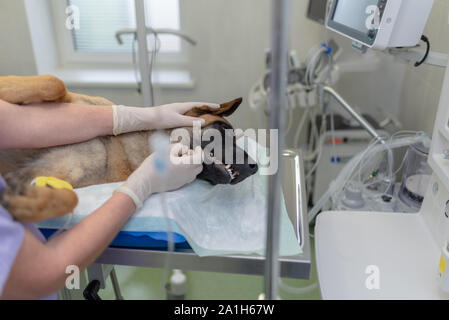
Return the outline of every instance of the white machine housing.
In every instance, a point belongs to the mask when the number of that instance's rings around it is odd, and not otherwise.
[[[399,213],[343,211],[325,212],[318,215],[315,232],[317,270],[322,297],[326,299],[449,299],[449,293],[443,287],[439,274],[443,266],[448,273],[449,266],[442,265],[440,258],[444,247],[448,244],[449,234],[449,68],[447,68],[434,128],[429,160],[433,173],[420,212],[415,214]]]
[[[433,171],[433,175],[429,187],[428,194],[432,194],[432,199],[427,199],[423,204],[423,209],[428,214],[427,218],[427,222],[436,240],[441,247],[446,244],[449,239],[449,157],[446,155],[449,150],[449,68],[448,66],[443,84],[439,107],[436,117],[432,140],[431,148],[429,156],[429,163]]]
[[[378,50],[384,50],[388,48],[399,47],[411,47],[415,46],[419,43],[432,8],[434,0],[330,0],[332,2],[326,25],[328,29],[332,30],[355,41],[367,47]],[[348,21],[362,16],[366,18],[365,23],[373,20],[378,22],[378,28],[368,29],[366,24],[357,28],[350,25],[355,21]],[[377,6],[377,11],[369,10],[373,6]],[[345,13],[344,21],[341,20],[341,13]],[[361,2],[367,4],[361,6]]]
[[[313,203],[316,204],[329,187],[330,183],[335,180],[349,160],[367,148],[366,147],[372,140],[372,138],[367,131],[361,129],[353,130],[338,130],[338,129],[333,132],[326,132],[325,137],[321,137],[324,141],[316,172],[313,190]],[[387,136],[387,132],[381,130],[377,131],[383,136]],[[335,150],[332,141],[333,137],[336,141]]]

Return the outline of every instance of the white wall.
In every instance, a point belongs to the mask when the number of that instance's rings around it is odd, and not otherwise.
[[[161,104],[174,101],[203,100],[222,102],[240,96],[246,98],[251,85],[261,76],[264,66],[264,52],[269,46],[270,14],[270,0],[197,0],[193,1],[181,0],[185,9],[185,31],[198,39],[198,45],[190,50],[191,61],[189,68],[196,82],[196,86],[193,90],[160,88],[156,89],[156,101]],[[382,118],[381,110],[398,114],[406,129],[431,131],[438,102],[444,72],[434,67],[424,66],[417,68],[378,53],[382,62],[380,68],[375,71],[343,75],[338,87],[344,97],[365,112],[371,113],[378,119]],[[0,2],[0,38],[2,45],[0,52],[0,75],[13,74],[28,75],[46,72],[45,68],[38,68],[42,60],[49,57],[36,54],[37,64],[35,58],[29,29],[37,26],[29,26],[27,21],[24,0],[4,1]],[[302,0],[293,0],[292,17],[292,47],[304,58],[309,48],[322,40],[322,30],[319,25],[304,18],[308,1]],[[436,0],[426,32],[432,43],[433,50],[449,53],[449,45],[446,40],[449,34],[448,17],[449,4],[443,0]],[[74,91],[104,96],[118,103],[132,105],[142,105],[142,100],[133,89],[91,88],[69,88]],[[251,112],[246,104],[230,119],[236,126],[244,128],[262,126],[263,118]],[[359,54],[351,50],[349,41],[331,34],[345,49],[343,61],[352,61],[359,58]],[[296,112],[294,118],[297,122],[301,112]],[[34,14],[40,14],[38,10]]]
[[[238,97],[246,99],[251,86],[262,75],[265,61],[265,49],[269,48],[270,16],[271,0],[196,0],[187,2],[183,5],[186,11],[184,23],[186,32],[198,40],[198,46],[190,48],[190,56],[191,62],[189,68],[197,84],[194,90],[164,89],[157,89],[155,94],[157,104],[179,101],[189,101],[193,100],[223,102]],[[319,25],[304,18],[308,1],[293,1],[292,14],[292,48],[298,51],[300,55],[305,56],[309,48],[315,44],[321,33],[321,29]],[[119,103],[138,105],[142,103],[140,99],[133,90],[109,90],[92,88],[87,90],[83,88],[83,93],[104,95]],[[231,122],[238,128],[259,127],[264,125],[265,118],[250,111],[249,106],[245,102],[237,113],[231,117]]]
[[[194,100],[222,102],[238,97],[246,99],[251,85],[262,75],[265,59],[265,49],[269,47],[270,17],[271,0],[194,0],[181,0],[185,9],[184,30],[198,40],[198,46],[190,48],[190,60],[189,68],[196,83],[194,90],[160,88],[156,88],[156,102],[160,104],[169,102]],[[12,73],[21,74],[36,74],[36,67],[23,64],[24,60],[33,60],[31,41],[25,18],[24,0],[2,1],[8,3],[8,7],[14,7],[14,12],[6,14],[2,9],[2,16],[15,21],[7,32],[0,27],[0,37],[14,38],[19,47],[8,45],[8,54],[1,52],[0,74]],[[292,14],[292,49],[296,50],[304,57],[310,47],[318,41],[322,31],[319,25],[304,18],[308,1],[293,1]],[[118,104],[141,105],[142,100],[133,89],[85,88],[71,88],[71,90],[88,94],[105,96]],[[245,128],[263,125],[250,110],[246,102],[231,119],[234,126]],[[46,67],[47,63],[42,63],[49,56],[41,54],[41,50],[36,50],[36,57],[39,67],[39,73],[51,72],[51,68]],[[33,20],[48,19],[41,11],[33,8],[27,14],[33,14]],[[27,50],[27,56],[15,58],[20,50]],[[48,0],[25,0],[35,3],[44,3]],[[43,46],[40,40],[34,43]],[[0,18],[0,26],[4,20]],[[35,33],[37,29],[30,29]]]
[[[401,93],[403,89],[403,84],[406,68],[406,63],[402,61],[397,61],[392,57],[381,52],[371,51],[364,55],[352,49],[350,40],[335,34],[331,35],[344,49],[344,54],[338,63],[347,64],[353,62],[356,66],[365,63],[369,64],[372,62],[370,57],[378,63],[372,65],[374,70],[363,72],[354,72],[342,73],[340,80],[336,87],[345,99],[362,112],[370,115],[380,121],[389,113],[396,115],[399,113]]]
[[[381,117],[376,111],[380,108],[398,115],[404,129],[425,131],[431,136],[432,131],[439,100],[444,73],[444,69],[426,65],[415,68],[411,62],[407,64],[403,61],[391,58],[379,53],[383,65],[376,72],[366,72],[358,74],[348,74],[342,77],[338,87],[350,102],[358,106],[364,111],[374,113],[377,119]],[[449,28],[448,21],[449,3],[445,0],[436,0],[424,33],[429,37],[433,51],[449,53]],[[339,42],[349,48],[351,41],[340,38]],[[358,53],[352,52],[349,56],[356,57]]]
[[[36,66],[33,53],[27,18],[23,1],[15,1],[1,0],[0,5],[0,75],[7,75],[11,74],[22,75],[36,74]]]
[[[407,128],[415,130],[424,130],[431,134],[438,106],[444,75],[444,69],[430,66],[423,66],[416,68],[411,64],[407,67],[404,84],[404,89],[401,94],[401,101],[400,110],[401,118]],[[435,0],[435,3],[431,15],[424,32],[429,38],[431,43],[431,47],[433,51],[449,54],[449,26],[448,22],[449,8],[449,2],[446,0]]]

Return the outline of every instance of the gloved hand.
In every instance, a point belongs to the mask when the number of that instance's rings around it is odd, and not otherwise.
[[[202,171],[203,150],[199,146],[193,151],[178,143],[172,145],[164,152],[167,154],[162,154],[154,153],[145,159],[143,163],[130,175],[125,183],[116,190],[116,192],[121,192],[126,194],[131,197],[135,204],[137,209],[141,207],[143,203],[151,194],[161,192],[175,190],[195,180],[196,176]],[[163,159],[163,168],[161,168],[161,159]]]
[[[194,121],[200,121],[204,124],[204,120],[197,118],[183,115],[185,113],[195,107],[206,105],[215,108],[219,108],[218,104],[199,102],[188,102],[186,103],[176,103],[147,108],[137,107],[129,107],[120,105],[116,106],[113,106],[113,134],[118,135],[124,133],[135,131],[165,129],[186,126],[192,126]]]

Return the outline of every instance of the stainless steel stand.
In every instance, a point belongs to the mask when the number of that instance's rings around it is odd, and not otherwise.
[[[260,256],[252,255],[230,255],[222,256],[200,257],[191,250],[178,250],[172,253],[162,250],[126,248],[109,248],[97,259],[96,263],[160,268],[164,268],[167,255],[170,254],[170,267],[176,269],[256,275],[264,275],[266,259]],[[289,278],[310,279],[311,257],[307,217],[307,212],[303,165],[299,150],[285,150],[282,154],[282,164],[285,169],[282,178],[284,194],[288,215],[294,228],[298,243],[302,249],[302,253],[295,256],[281,257],[277,260],[280,265],[280,276]]]
[[[372,137],[382,142],[385,141],[384,140],[371,125],[363,116],[359,115],[341,95],[331,87],[327,86],[320,86],[319,89],[321,97],[325,93],[326,93],[332,96],[339,103],[341,107],[351,115],[351,117],[357,121]]]
[[[278,130],[278,150],[284,150],[284,137],[283,130],[285,122],[285,109],[287,84],[288,60],[290,14],[291,0],[272,0],[272,18],[271,41],[272,58],[271,69],[269,101],[270,111],[269,125],[270,129]],[[279,153],[278,158],[279,169],[275,174],[269,177],[268,202],[265,273],[264,286],[265,298],[271,300],[277,298],[278,294],[279,263],[280,223],[281,179],[282,168],[281,156]]]

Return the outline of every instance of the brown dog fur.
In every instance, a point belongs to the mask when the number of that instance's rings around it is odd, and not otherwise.
[[[124,181],[143,161],[151,152],[148,142],[151,131],[142,131],[115,136],[109,136],[96,138],[86,142],[63,146],[34,150],[9,150],[0,152],[0,172],[5,178],[10,188],[4,193],[2,203],[17,221],[38,221],[61,216],[73,211],[77,203],[76,194],[70,190],[61,190],[44,187],[29,186],[30,181],[38,176],[52,176],[65,180],[76,188],[97,184]],[[28,104],[42,102],[62,102],[93,105],[114,105],[111,101],[101,97],[92,97],[68,92],[63,82],[54,76],[48,75],[29,77],[18,77],[14,76],[0,77],[0,99],[17,104]],[[213,109],[203,106],[190,110],[186,115],[204,118],[207,125],[217,121],[222,121],[228,123],[222,116],[230,115],[238,105],[234,101],[221,105],[221,109]]]

